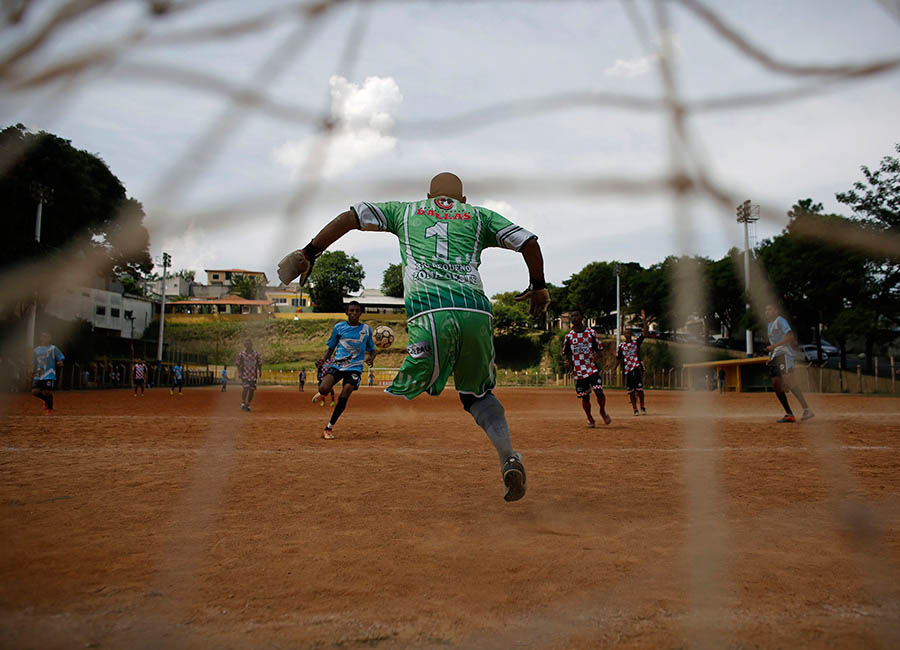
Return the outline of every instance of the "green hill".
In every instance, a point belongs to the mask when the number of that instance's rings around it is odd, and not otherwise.
[[[165,322],[165,340],[172,351],[207,355],[210,364],[232,365],[243,348],[245,339],[249,338],[262,355],[265,368],[277,370],[308,368],[324,353],[329,335],[336,320],[332,318],[327,320],[298,320],[282,319],[204,322]],[[374,328],[382,324],[390,326],[395,333],[396,339],[392,347],[378,354],[376,365],[380,367],[399,367],[406,353],[408,333],[404,322],[393,320],[389,321],[370,317],[364,320]],[[151,339],[156,338],[156,330],[148,331],[146,338]]]

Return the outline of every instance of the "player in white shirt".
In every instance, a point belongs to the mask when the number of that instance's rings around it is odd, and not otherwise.
[[[814,416],[802,392],[793,380],[794,358],[793,348],[797,341],[795,335],[786,319],[780,315],[778,307],[772,304],[767,304],[765,309],[766,319],[768,323],[767,332],[770,344],[764,350],[769,353],[770,359],[768,365],[774,389],[777,397],[785,410],[785,415],[777,421],[781,423],[789,423],[796,422],[786,395],[786,390],[790,390],[797,398],[804,410],[800,420],[806,421]]]

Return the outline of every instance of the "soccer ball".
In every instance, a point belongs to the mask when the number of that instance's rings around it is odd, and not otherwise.
[[[389,327],[385,325],[379,325],[373,332],[373,339],[376,346],[380,348],[387,348],[391,346],[395,339],[394,331]]]

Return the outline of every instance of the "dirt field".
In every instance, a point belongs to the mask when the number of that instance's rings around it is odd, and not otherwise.
[[[572,389],[500,389],[516,447],[522,451],[528,475],[528,494],[520,503],[504,503],[496,453],[452,393],[406,402],[366,387],[353,396],[331,442],[319,437],[331,409],[315,406],[295,389],[263,387],[248,414],[239,410],[239,387],[186,389],[183,398],[153,389],[142,400],[125,391],[58,392],[56,415],[43,418],[39,401],[27,395],[5,396],[0,403],[0,645],[4,648],[676,648],[864,648],[900,646],[900,399],[811,395],[818,418],[801,425],[776,425],[779,409],[774,395],[692,395],[648,391],[648,416],[634,418],[623,392],[609,391],[612,425],[589,430]]]

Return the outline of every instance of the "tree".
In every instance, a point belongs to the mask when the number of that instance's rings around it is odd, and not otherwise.
[[[847,223],[847,219],[839,215],[822,214],[822,204],[803,198],[788,211],[789,224],[781,234],[760,243],[756,253],[786,310],[788,318],[801,341],[811,333],[820,350],[821,334],[819,324],[828,327],[843,309],[860,305],[861,297],[869,281],[864,256],[839,245],[810,239],[796,233],[825,230]]]
[[[381,288],[384,294],[391,297],[400,298],[404,298],[403,276],[401,264],[390,264],[384,272]]]
[[[676,258],[670,257],[665,260],[633,274],[629,282],[631,297],[631,309],[644,309],[647,313],[648,319],[656,321],[661,329],[665,331],[674,329],[670,315],[670,302],[671,290],[670,271]]]
[[[232,275],[231,286],[229,293],[251,300],[256,299],[258,295],[260,287],[256,277],[248,275],[240,274],[236,273]]]
[[[5,231],[0,246],[0,268],[30,259],[49,256],[66,246],[92,253],[100,252],[108,261],[104,268],[97,268],[98,274],[127,273],[136,278],[153,268],[149,252],[149,236],[143,224],[144,212],[140,202],[127,198],[124,186],[98,156],[74,148],[69,141],[45,132],[30,133],[22,123],[0,131],[0,158],[5,166],[0,181],[0,202],[3,206]],[[39,196],[51,200],[42,206],[41,243],[34,242],[35,215]]]
[[[601,328],[608,328],[613,321],[612,313],[615,309],[616,300],[615,289],[615,270],[613,264],[605,262],[592,262],[570,277],[564,284],[567,290],[567,300],[571,309],[581,309],[583,314],[589,318],[596,318]]]
[[[887,156],[882,159],[880,168],[874,172],[865,166],[860,167],[866,180],[855,182],[850,190],[835,195],[838,201],[851,207],[865,227],[895,238],[900,236],[900,158]],[[889,338],[892,330],[900,325],[900,256],[870,256],[865,260],[870,279],[860,306],[874,316],[865,330],[866,359],[867,369],[871,370],[875,342]],[[895,151],[900,155],[900,144],[895,144]]]
[[[741,253],[735,247],[728,251],[726,256],[719,260],[710,262],[707,268],[707,282],[711,312],[725,330],[730,334],[743,322],[746,311],[745,293],[737,270],[741,265],[740,257]]]
[[[183,279],[189,283],[193,283],[195,279],[195,271],[187,269],[181,269],[174,274],[174,275]]]
[[[320,256],[314,266],[310,275],[310,295],[317,312],[344,312],[343,297],[348,293],[358,291],[362,288],[362,282],[365,277],[363,267],[357,258],[348,255],[342,251],[327,251]]]
[[[140,282],[134,278],[131,274],[126,273],[122,273],[117,277],[123,286],[124,293],[137,296],[144,296],[144,289]]]
[[[550,294],[551,302],[548,311],[549,318],[557,318],[564,312],[569,311],[570,307],[568,300],[568,290],[566,286],[558,286],[551,283],[547,283],[547,288]]]
[[[530,328],[532,321],[527,301],[514,301],[517,292],[507,292],[497,294],[492,297],[493,324],[498,333],[519,333]]]

